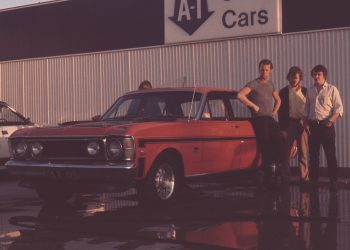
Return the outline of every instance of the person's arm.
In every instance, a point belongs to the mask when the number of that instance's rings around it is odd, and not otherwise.
[[[278,91],[275,90],[272,94],[273,97],[275,102],[274,105],[274,107],[272,113],[273,117],[275,117],[276,116],[279,109],[281,105],[281,101]]]
[[[308,93],[307,91],[305,98],[306,96],[306,100],[305,107],[301,121],[301,123],[305,130],[308,134],[309,136],[310,134],[309,126],[308,121],[308,120],[310,109],[310,102]]]
[[[332,116],[327,120],[329,120],[326,125],[327,126],[332,126],[332,125],[338,118],[342,116],[343,112],[343,106],[341,98],[339,92],[335,87],[333,93],[332,98],[333,112]]]
[[[283,118],[284,112],[282,112],[282,110],[286,105],[285,99],[282,104],[283,89],[279,91],[279,95],[281,100],[281,105],[279,110],[278,111],[278,119],[280,123]],[[284,109],[283,111],[285,111]]]
[[[333,125],[338,118],[339,116],[340,118],[340,113],[334,113],[328,120],[326,124],[327,127],[329,127]]]
[[[247,96],[251,91],[252,90],[248,87],[244,87],[238,92],[237,97],[237,99],[241,101],[242,103],[251,108],[256,112],[258,112],[260,108],[254,103],[247,98]]]

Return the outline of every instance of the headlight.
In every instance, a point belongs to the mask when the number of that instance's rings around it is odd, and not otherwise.
[[[41,153],[43,149],[43,145],[39,142],[35,142],[30,145],[31,152],[33,156],[39,156]]]
[[[18,142],[14,144],[14,148],[13,148],[15,156],[21,158],[25,157],[26,153],[27,155],[28,148],[27,144],[24,142]]]
[[[100,151],[100,146],[98,142],[89,142],[87,145],[87,151],[89,155],[94,156],[98,155]]]
[[[123,149],[122,145],[120,141],[116,139],[114,139],[109,142],[107,150],[108,154],[109,157],[114,159],[118,159],[122,154]]]

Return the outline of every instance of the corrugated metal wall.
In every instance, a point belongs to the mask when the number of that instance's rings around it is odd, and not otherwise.
[[[334,83],[339,89],[343,98],[345,109],[345,116],[336,124],[337,136],[337,148],[339,167],[350,167],[349,144],[350,138],[348,128],[350,121],[348,112],[350,105],[349,101],[346,97],[350,95],[350,28],[310,32],[207,42],[127,50],[18,61],[2,62],[0,66],[0,97],[25,115],[31,117],[34,122],[45,124],[54,124],[71,120],[89,119],[96,114],[100,114],[119,96],[128,91],[136,89],[142,80],[147,79],[156,87],[195,85],[226,87],[232,89],[240,89],[244,84],[258,75],[257,63],[263,58],[270,58],[274,63],[275,68],[272,77],[278,87],[283,87],[286,83],[285,76],[290,66],[298,64],[304,71],[304,85],[309,86],[313,83],[309,72],[315,64],[325,64],[329,70],[329,82]],[[320,164],[325,165],[324,156]]]

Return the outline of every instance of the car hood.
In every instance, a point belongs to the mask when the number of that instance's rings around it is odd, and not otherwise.
[[[175,122],[136,122],[128,121],[106,122],[103,121],[99,122],[85,122],[67,126],[50,126],[40,127],[26,128],[18,130],[12,134],[11,138],[20,137],[92,137],[96,136],[97,137],[111,135],[137,135],[140,131],[151,130],[155,131],[158,127],[162,127],[166,124],[173,123]]]

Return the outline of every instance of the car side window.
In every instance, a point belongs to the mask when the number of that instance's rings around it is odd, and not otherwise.
[[[191,118],[195,117],[199,108],[200,103],[200,99],[197,99],[193,101],[193,103],[189,101],[190,102],[185,102],[181,103],[181,107],[184,115],[187,119],[188,115]]]
[[[202,115],[202,119],[205,120],[229,120],[229,113],[225,104],[225,100],[223,96],[216,94],[214,95],[208,95],[208,96]]]
[[[216,120],[228,120],[228,113],[223,99],[215,99],[213,100],[208,100],[208,103],[211,110],[211,119]]]
[[[251,118],[251,112],[248,107],[238,100],[239,99],[234,98],[230,98],[230,102],[233,112],[235,120],[236,119],[244,119]]]
[[[202,115],[201,119],[202,118],[204,120],[210,120],[211,118],[211,113],[208,102],[206,102]]]

